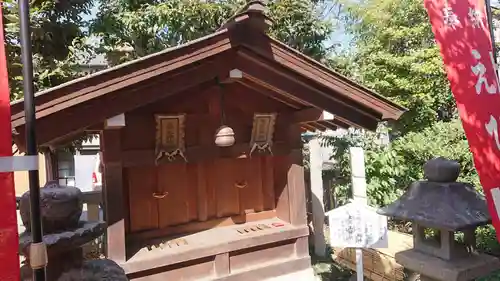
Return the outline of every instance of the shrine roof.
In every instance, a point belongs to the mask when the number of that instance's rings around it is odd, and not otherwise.
[[[214,33],[178,46],[97,72],[40,92],[35,95],[36,117],[41,121],[64,111],[71,111],[71,116],[83,113],[83,107],[90,108],[99,104],[114,102],[112,106],[106,108],[105,112],[92,111],[92,117],[86,121],[80,121],[60,132],[67,135],[95,124],[97,118],[105,119],[155,101],[156,96],[144,91],[147,86],[154,83],[168,84],[166,91],[177,92],[211,81],[215,78],[228,79],[230,71],[236,69],[242,72],[242,84],[252,83],[262,88],[293,101],[299,109],[312,107],[332,113],[340,124],[374,130],[379,121],[398,119],[406,109],[398,105],[282,43],[266,34],[266,29],[273,23],[265,14],[265,5],[260,1],[251,1],[239,12]],[[11,102],[11,117],[13,129],[18,130],[25,124],[23,99]],[[43,143],[49,139],[43,139],[39,143]],[[113,105],[120,99],[119,105]]]

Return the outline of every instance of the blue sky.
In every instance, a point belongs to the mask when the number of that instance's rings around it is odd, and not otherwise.
[[[87,14],[83,15],[83,17],[85,20],[89,20],[93,19],[96,15],[98,10],[98,6],[97,5],[93,5],[95,6],[91,9],[91,12],[88,16]]]

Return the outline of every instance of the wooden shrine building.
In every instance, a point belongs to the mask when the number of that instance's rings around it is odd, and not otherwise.
[[[264,5],[258,1],[252,1],[215,33],[191,42],[105,70],[42,92],[36,95],[37,140],[40,147],[53,147],[69,141],[86,132],[99,132],[103,159],[104,206],[107,223],[107,256],[119,263],[133,280],[182,280],[241,280],[259,280],[310,267],[301,135],[304,131],[356,127],[373,130],[381,120],[398,119],[404,109],[270,37],[265,33],[271,22],[264,14]],[[12,102],[12,124],[17,133],[15,141],[22,149],[25,122],[22,102]],[[321,119],[323,109],[335,115],[331,121]]]

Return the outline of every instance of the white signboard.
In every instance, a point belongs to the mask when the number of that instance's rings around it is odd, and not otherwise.
[[[387,225],[387,217],[377,214],[375,209],[356,201],[355,201],[325,213],[329,217],[330,242],[332,247],[355,248],[388,248]]]
[[[75,171],[75,186],[83,192],[91,191],[93,190],[92,179],[92,174],[95,166],[96,160],[96,155],[74,155]]]

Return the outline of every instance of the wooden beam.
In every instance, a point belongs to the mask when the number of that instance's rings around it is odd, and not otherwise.
[[[301,126],[304,130],[312,132],[314,132],[318,129],[316,128],[315,127],[311,125],[306,123],[302,123]]]
[[[336,130],[338,127],[334,124],[329,121],[331,120],[318,120],[320,121],[316,121],[315,123],[325,128],[325,130]]]
[[[249,143],[239,143],[230,147],[222,148],[216,147],[215,144],[207,146],[187,147],[185,153],[186,159],[190,162],[196,162],[211,159],[222,158],[226,157],[243,158],[249,157],[248,153],[250,152],[251,147]],[[124,167],[129,167],[149,165],[155,165],[155,152],[152,148],[151,150],[136,150],[122,151],[121,156],[121,160]],[[284,155],[288,153],[289,148],[287,144],[282,142],[275,142],[272,147],[273,155]],[[179,158],[174,161],[184,161],[180,156]],[[254,152],[254,156],[259,155],[259,152]]]
[[[374,115],[354,104],[343,101],[340,98],[336,99],[324,93],[312,86],[312,83],[306,83],[298,75],[294,75],[289,71],[272,66],[272,62],[265,62],[256,58],[247,51],[239,50],[235,60],[237,67],[243,71],[249,79],[277,92],[285,92],[285,95],[291,95],[319,109],[327,111],[351,121],[356,124],[370,130],[375,130],[379,121],[381,116]]]
[[[268,88],[264,87],[263,86],[248,79],[242,79],[237,81],[239,83],[264,95],[272,98],[295,109],[299,109],[303,106],[301,102],[292,96],[285,96],[280,93],[276,92],[273,91]]]
[[[37,142],[41,145],[49,142],[59,137],[81,130],[90,125],[102,122],[108,118],[137,108],[191,88],[194,86],[202,86],[206,83],[213,83],[215,76],[228,75],[230,68],[225,64],[225,60],[223,56],[218,56],[200,65],[191,67],[174,75],[155,77],[142,84],[108,95],[101,95],[98,99],[94,96],[89,96],[86,102],[56,113],[51,114],[44,118],[37,120]],[[22,125],[18,130],[25,130]],[[66,120],[66,122],[60,122],[60,120]],[[168,87],[160,86],[162,85],[168,85]]]
[[[285,68],[292,70],[303,78],[303,81],[313,81],[322,87],[326,93],[346,101],[348,100],[355,101],[359,108],[363,108],[367,111],[378,112],[383,119],[398,119],[406,109],[377,94],[363,86],[341,75],[301,53],[270,37],[266,34],[257,32],[237,32],[236,30],[230,35],[241,45],[241,49],[248,48],[257,56],[267,58]]]
[[[207,257],[211,257],[220,253],[227,253],[262,245],[268,245],[307,236],[308,232],[307,226],[295,227],[285,224],[285,226],[277,229],[271,229],[269,233],[263,233],[259,235],[254,235],[248,236],[242,235],[236,239],[231,235],[223,235],[218,239],[214,240],[214,243],[197,243],[197,241],[204,241],[217,236],[217,228],[205,234],[201,233],[194,234],[196,247],[192,246],[188,250],[176,251],[169,251],[167,250],[159,251],[154,255],[149,255],[149,257],[143,258],[138,254],[132,258],[126,263],[119,265],[124,269],[127,274],[131,275],[136,272],[147,272],[148,270],[157,269],[187,261],[191,261]],[[254,275],[253,275],[244,280],[256,280]],[[221,227],[219,233],[227,233]]]
[[[367,88],[329,69],[323,65],[277,41],[271,38],[267,49],[270,49],[274,60],[284,66],[293,69],[308,79],[312,79],[323,85],[332,91],[340,95],[351,99],[370,110],[380,112],[381,118],[397,120],[406,109],[379,95]]]
[[[37,111],[52,107],[65,101],[72,100],[80,96],[93,92],[105,90],[109,90],[116,91],[123,87],[127,87],[145,79],[148,79],[174,69],[182,67],[228,50],[232,47],[227,33],[221,32],[197,41],[189,43],[187,48],[175,48],[167,50],[126,63],[100,72],[87,77],[83,77],[36,94],[35,102]],[[22,118],[24,105],[21,101],[17,101],[11,104],[12,120]]]
[[[104,130],[101,135],[100,139],[103,156],[104,171],[103,176],[103,188],[105,215],[107,224],[106,239],[106,257],[118,263],[122,263],[126,261],[125,222],[126,218],[124,190],[123,175],[123,168],[120,157],[121,151],[121,130]]]
[[[337,119],[332,119],[334,120],[325,120],[326,122],[331,124],[333,126],[339,127],[345,129],[347,129],[352,126],[351,125],[342,121],[341,121]]]
[[[125,114],[123,113],[112,117],[105,120],[105,124],[104,125],[105,129],[119,129],[126,126]]]
[[[322,131],[321,127],[318,127],[316,123],[314,122],[309,122],[305,123],[300,123],[301,126],[309,126],[307,127],[311,129],[308,131],[314,132],[318,131]]]
[[[319,122],[321,121],[315,121],[317,122],[312,122],[313,126],[314,126],[319,129],[319,130],[323,132],[329,129],[330,128],[326,126],[321,123]]]
[[[307,108],[294,112],[292,118],[292,119],[294,123],[299,123],[315,121],[322,120],[323,110],[316,108]]]
[[[158,229],[148,230],[132,233],[127,236],[127,242],[132,244],[139,243],[144,243],[144,242],[155,238],[166,237],[174,235],[190,233],[194,233],[210,229],[215,225],[219,227],[229,226],[237,224],[242,224],[271,219],[276,217],[276,210],[271,210],[269,211],[264,211],[256,213],[234,215],[229,217],[225,217],[199,222],[192,222],[184,224],[169,226]]]

